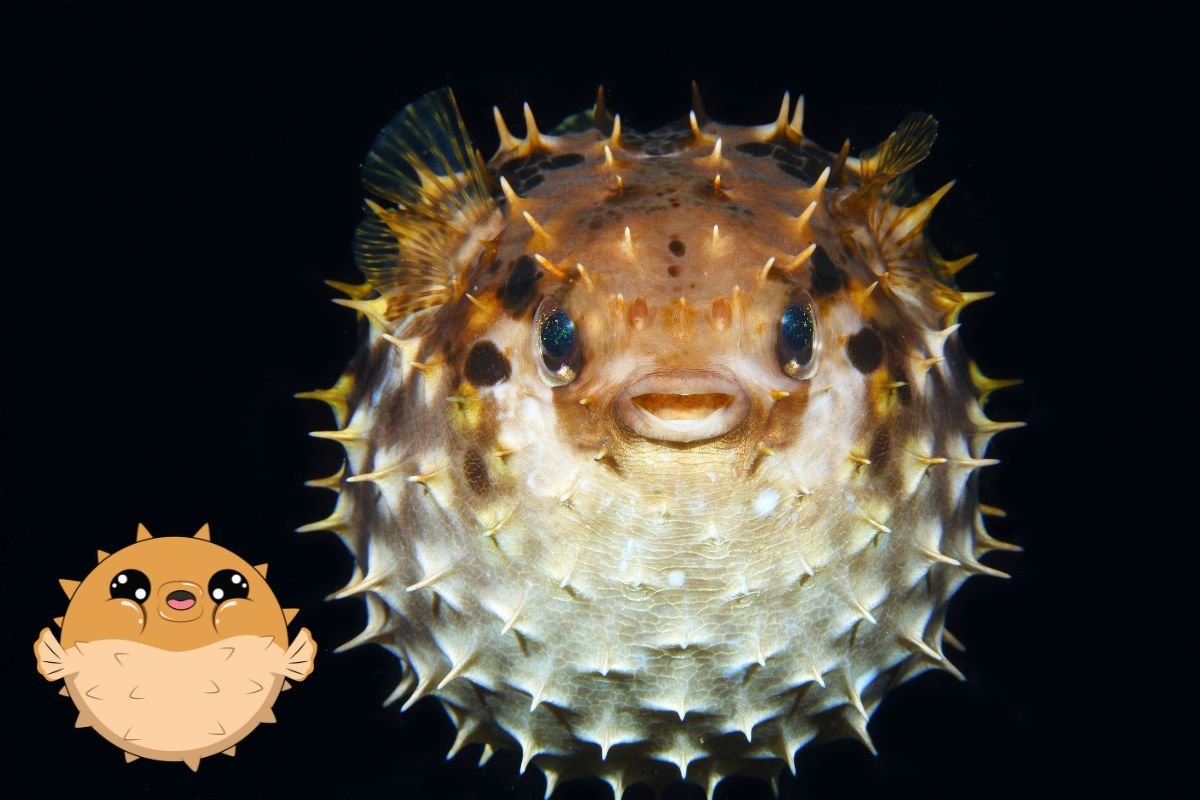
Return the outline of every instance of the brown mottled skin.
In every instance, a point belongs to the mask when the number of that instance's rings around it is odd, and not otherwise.
[[[381,134],[363,172],[372,200],[356,246],[368,284],[345,289],[370,323],[370,337],[336,391],[312,394],[333,405],[341,430],[322,434],[346,447],[347,469],[324,484],[341,492],[334,514],[309,529],[334,529],[354,552],[362,570],[343,592],[367,597],[370,621],[359,642],[380,641],[397,653],[408,671],[396,697],[438,696],[461,730],[455,749],[471,743],[517,748],[549,778],[600,775],[620,794],[632,782],[684,778],[712,788],[727,773],[771,775],[813,737],[854,735],[870,745],[865,723],[889,686],[929,667],[954,669],[941,653],[945,608],[954,591],[997,543],[983,531],[975,477],[991,434],[1005,426],[986,419],[979,398],[997,384],[972,373],[955,335],[957,311],[975,297],[955,290],[950,276],[967,261],[945,262],[928,247],[921,229],[940,193],[922,202],[902,175],[927,154],[935,127],[930,117],[910,117],[886,144],[858,158],[826,152],[803,136],[801,113],[758,127],[729,126],[698,117],[645,136],[624,130],[600,108],[568,120],[561,136],[530,130],[518,141],[501,126],[501,148],[485,167],[472,153],[447,92],[423,97]],[[566,368],[547,343],[565,315],[575,326]],[[812,320],[809,348],[794,351],[785,316]]]

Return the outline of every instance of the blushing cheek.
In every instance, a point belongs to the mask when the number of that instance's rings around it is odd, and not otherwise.
[[[98,640],[111,638],[136,639],[143,631],[146,621],[146,611],[142,606],[129,599],[112,599],[105,602],[100,608],[98,618],[89,628],[89,638]]]
[[[214,627],[222,638],[240,635],[253,635],[257,636],[274,634],[281,623],[280,611],[268,605],[259,605],[248,599],[233,599],[221,604],[214,614]]]

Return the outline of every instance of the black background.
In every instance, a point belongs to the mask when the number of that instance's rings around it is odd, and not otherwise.
[[[516,776],[517,757],[504,752],[477,770],[478,747],[444,762],[453,728],[432,700],[403,715],[379,706],[399,676],[392,658],[377,648],[331,653],[362,626],[359,601],[322,601],[349,578],[350,560],[332,534],[290,531],[329,512],[333,497],[302,482],[335,471],[341,450],[304,434],[331,426],[325,407],[292,399],[292,393],[333,383],[357,340],[353,314],[333,305],[323,278],[357,281],[349,244],[361,207],[357,168],[377,130],[403,105],[436,86],[452,85],[477,145],[493,152],[492,103],[520,130],[520,102],[530,100],[544,127],[590,104],[601,82],[626,124],[645,131],[687,113],[690,80],[699,80],[711,116],[735,123],[771,120],[785,88],[807,94],[805,133],[833,150],[848,136],[854,153],[881,140],[909,110],[927,109],[941,120],[941,139],[916,178],[926,192],[957,177],[931,232],[944,254],[983,254],[960,278],[963,288],[1000,293],[964,313],[964,341],[988,374],[1027,381],[993,398],[991,416],[1031,423],[993,444],[1004,465],[986,472],[982,499],[1011,511],[992,530],[1025,546],[1024,554],[988,557],[1014,579],[972,578],[954,601],[949,625],[969,649],[953,656],[969,681],[929,673],[891,693],[869,725],[880,756],[847,741],[807,748],[781,790],[789,798],[1149,796],[1170,786],[1188,737],[1185,701],[1186,584],[1172,573],[1197,525],[1173,482],[1186,475],[1190,425],[1179,424],[1161,458],[1153,422],[1173,407],[1154,386],[1158,358],[1186,342],[1166,304],[1196,289],[1195,275],[1162,281],[1144,242],[1172,235],[1135,219],[1137,208],[1164,204],[1153,185],[1182,141],[1156,121],[1172,24],[1145,9],[1094,7],[1078,13],[992,1],[950,11],[915,3],[835,9],[741,2],[705,12],[696,3],[420,7],[341,5],[336,8],[49,4],[32,18],[9,23],[10,175],[21,182],[7,235],[4,430],[6,473],[0,560],[4,567],[5,763],[18,773],[85,793],[185,797],[541,798],[540,775]],[[322,646],[313,677],[275,705],[280,725],[260,727],[231,758],[206,759],[197,775],[178,764],[124,761],[92,731],[73,729],[74,709],[35,673],[30,644],[66,603],[55,579],[85,575],[97,548],[113,551],[131,541],[139,521],[156,534],[187,535],[208,521],[216,540],[253,562],[270,561],[272,586]],[[717,792],[722,799],[770,797],[765,784],[730,779]],[[559,798],[607,798],[609,789],[596,781],[567,784]],[[677,783],[666,796],[697,799],[700,790]]]

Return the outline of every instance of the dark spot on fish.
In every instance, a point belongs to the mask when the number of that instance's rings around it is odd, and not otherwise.
[[[544,182],[545,178],[541,173],[536,173],[526,179],[520,179],[516,182],[514,187],[518,194],[524,194],[529,190],[534,188]]]
[[[773,148],[771,144],[759,142],[749,142],[738,145],[735,149],[740,152],[756,158],[764,157],[770,154]]]
[[[821,246],[817,246],[809,262],[811,266],[810,290],[813,295],[824,296],[836,293],[848,285],[848,279],[846,273],[834,264]]]
[[[849,360],[856,369],[865,374],[872,372],[880,367],[883,361],[883,344],[878,334],[872,328],[864,328],[851,336],[847,342],[846,349]]]
[[[815,184],[824,168],[821,162],[791,153],[785,150],[780,149],[775,152],[774,158],[779,169],[792,176],[800,179],[811,185]]]
[[[797,167],[804,167],[809,160],[803,156],[782,148],[778,148],[773,152],[773,157],[776,161],[790,164]]]
[[[671,253],[678,257],[683,256],[686,251],[686,248],[683,242],[677,239],[672,239],[668,246]]]
[[[513,264],[509,274],[497,292],[497,297],[505,308],[517,316],[524,312],[533,301],[536,295],[536,284],[543,274],[535,265],[531,257],[523,254]]]
[[[569,153],[551,157],[545,162],[544,167],[551,170],[566,168],[578,165],[585,161],[584,155],[574,153]]]
[[[672,196],[669,200],[671,206],[675,208],[680,207],[681,203],[680,198]]]
[[[675,277],[679,275],[680,271],[680,266],[676,264],[672,264],[667,267],[668,276]]]
[[[481,340],[474,345],[467,356],[464,367],[465,377],[473,384],[477,386],[490,386],[508,379],[511,374],[510,363],[491,340]]]
[[[776,166],[783,172],[795,178],[811,183],[811,181],[804,170],[791,164],[780,162],[776,162]]]
[[[477,495],[484,495],[491,491],[492,484],[486,463],[483,458],[477,450],[471,449],[465,454],[463,469],[464,475],[471,490]]]

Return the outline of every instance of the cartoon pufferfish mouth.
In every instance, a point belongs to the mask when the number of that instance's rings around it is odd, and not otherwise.
[[[158,592],[158,615],[163,619],[174,622],[188,622],[199,618],[204,612],[203,604],[199,599],[202,595],[202,590],[199,585],[189,581],[173,581],[162,585]]]
[[[638,435],[655,440],[684,443],[701,441],[719,437],[734,429],[745,418],[750,406],[749,397],[743,388],[731,378],[709,371],[675,371],[654,373],[636,380],[626,386],[615,399],[614,408],[619,418]]]

